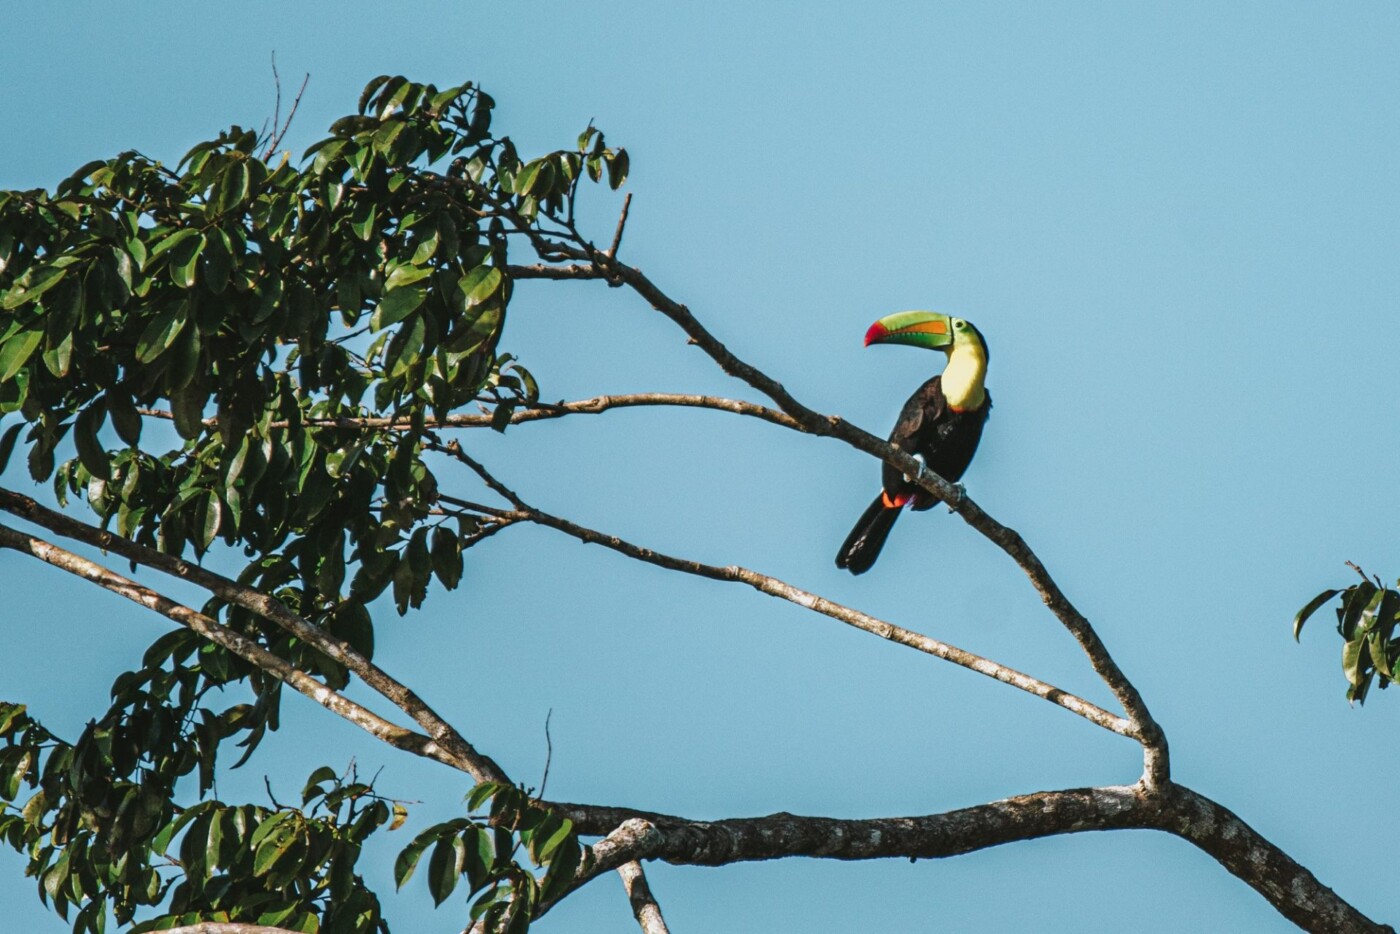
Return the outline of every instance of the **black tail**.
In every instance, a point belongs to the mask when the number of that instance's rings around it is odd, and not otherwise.
[[[864,512],[840,548],[836,560],[837,567],[847,569],[853,574],[859,575],[870,569],[878,557],[890,532],[902,509],[885,507],[883,492]]]

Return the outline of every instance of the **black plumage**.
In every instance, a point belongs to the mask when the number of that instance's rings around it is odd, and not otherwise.
[[[991,407],[990,395],[984,393],[982,404],[974,409],[957,411],[950,406],[943,392],[941,376],[936,376],[926,382],[907,400],[888,440],[911,454],[923,456],[927,468],[950,482],[957,482],[968,467],[977,448]],[[890,531],[906,503],[914,510],[926,510],[938,501],[915,485],[895,468],[885,464],[882,475],[882,491],[864,512],[841,547],[836,560],[837,566],[856,574],[864,573],[875,563]]]

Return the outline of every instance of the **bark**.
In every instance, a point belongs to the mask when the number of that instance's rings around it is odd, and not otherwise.
[[[652,893],[640,863],[634,861],[625,864],[617,870],[623,881],[634,916],[644,934],[670,934],[659,906]]]
[[[613,863],[626,859],[657,859],[678,865],[728,865],[736,862],[798,857],[856,860],[883,858],[933,859],[959,855],[1007,843],[1080,832],[1139,829],[1166,832],[1192,843],[1264,897],[1275,909],[1305,930],[1330,934],[1394,931],[1360,913],[1228,809],[1190,789],[1172,783],[1152,790],[1141,784],[1040,792],[928,816],[850,820],[780,813],[758,818],[694,821],[663,814],[583,805],[557,805],[586,834],[616,828],[606,858]]]

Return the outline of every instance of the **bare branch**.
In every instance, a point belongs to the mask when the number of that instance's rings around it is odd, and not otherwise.
[[[712,409],[756,418],[798,431],[804,430],[793,419],[777,410],[742,400],[703,395],[668,393],[635,393],[612,395],[601,395],[582,400],[554,403],[537,403],[525,406],[512,414],[509,424],[514,424],[555,419],[574,414],[599,414],[615,408],[670,406]],[[333,419],[306,419],[302,423],[308,425],[332,427],[378,429],[408,429],[413,424],[409,418],[377,417],[358,418],[340,417]],[[438,419],[429,418],[423,424],[429,428],[485,428],[494,426],[492,415],[485,413],[457,413]],[[138,410],[141,415],[173,421],[173,412],[157,408],[143,408]],[[273,421],[268,426],[275,428],[286,427],[286,421]],[[207,425],[215,425],[215,419],[205,419]]]
[[[271,63],[276,91],[274,114],[272,121],[272,132],[262,157],[265,160],[270,159],[282,141],[292,122],[309,81],[309,73],[306,74],[294,100],[286,120],[279,125],[281,100],[281,91],[280,76],[277,69],[275,53],[273,51]]]
[[[8,548],[35,558],[106,589],[170,619],[237,655],[391,746],[459,768],[456,757],[428,737],[391,723],[313,678],[251,640],[210,618],[88,560],[43,540],[0,524],[0,548]]]
[[[563,266],[543,264],[531,265],[507,265],[507,273],[512,279],[589,280],[608,278],[601,270],[591,265],[572,264]]]
[[[254,924],[222,922],[200,922],[195,924],[165,929],[162,934],[298,934],[287,929]]]
[[[897,857],[919,859],[956,856],[1007,843],[1087,831],[1142,829],[1164,831],[1192,843],[1262,895],[1283,915],[1310,932],[1391,932],[1357,911],[1229,810],[1185,787],[1170,785],[1151,791],[1138,786],[1115,786],[1040,792],[928,816],[855,820],[776,814],[765,817],[699,821],[625,809],[559,804],[556,810],[569,816],[583,833],[603,833],[605,828],[618,828],[594,848],[598,865],[657,858],[677,865],[728,865],[734,862],[792,857],[856,860]]]
[[[640,862],[627,862],[617,870],[622,879],[635,918],[644,934],[669,934],[659,905],[652,894]]]
[[[611,245],[605,254],[610,261],[615,258],[621,242],[629,211],[633,193],[629,192],[624,199],[619,218]]]
[[[586,543],[600,544],[627,556],[663,568],[720,581],[744,583],[768,595],[778,597],[861,630],[945,660],[1007,684],[1062,707],[1113,733],[1136,738],[1132,723],[1066,691],[1021,672],[936,639],[903,628],[790,585],[778,579],[738,566],[719,567],[663,554],[587,528],[532,507],[483,468],[454,442],[429,442],[429,446],[452,456],[477,472],[491,488],[518,509],[518,518],[557,529]],[[452,496],[443,495],[444,501],[453,502]]]
[[[64,537],[80,541],[198,585],[230,604],[239,606],[271,622],[340,663],[417,722],[431,737],[438,754],[432,756],[472,775],[478,781],[510,781],[494,760],[480,753],[411,689],[396,680],[346,643],[290,611],[277,599],[213,572],[72,519],[8,489],[0,488],[0,510],[22,517]]]

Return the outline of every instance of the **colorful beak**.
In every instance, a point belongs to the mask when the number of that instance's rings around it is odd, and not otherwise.
[[[877,343],[892,343],[912,345],[929,349],[942,349],[951,345],[953,341],[950,315],[926,311],[905,311],[889,315],[878,320],[868,330],[865,337],[865,346]]]

